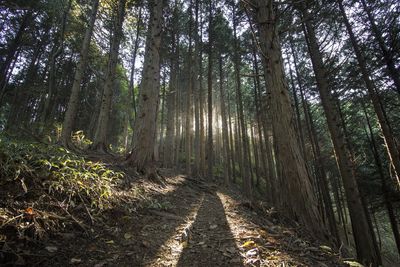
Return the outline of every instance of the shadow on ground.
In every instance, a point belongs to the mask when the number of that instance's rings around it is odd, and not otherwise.
[[[224,208],[218,196],[214,193],[210,194],[206,194],[197,214],[196,218],[191,228],[191,238],[189,244],[183,251],[179,259],[177,266],[242,266],[241,258],[233,235],[227,222]]]

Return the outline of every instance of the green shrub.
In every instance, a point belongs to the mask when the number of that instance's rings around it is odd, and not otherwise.
[[[112,192],[112,189],[118,179],[122,178],[123,174],[110,169],[103,163],[88,161],[60,146],[41,143],[18,140],[0,134],[0,185],[18,180],[22,183],[25,191],[29,190],[26,185],[41,186],[51,195],[56,195],[60,194],[69,199],[71,205],[78,202],[84,201],[91,204],[93,207],[102,209],[107,202]]]

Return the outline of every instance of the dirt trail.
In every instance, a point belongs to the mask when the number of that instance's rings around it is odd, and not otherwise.
[[[92,228],[89,235],[82,233],[63,233],[53,237],[32,253],[32,261],[38,266],[62,266],[71,265],[100,267],[105,266],[322,266],[341,266],[337,255],[325,247],[311,243],[298,236],[298,231],[280,225],[275,212],[263,211],[259,208],[251,208],[238,192],[230,191],[209,183],[192,178],[187,179],[183,176],[172,176],[166,179],[166,186],[153,185],[147,182],[133,183],[128,190],[119,192],[122,203],[126,202],[130,209],[123,206],[111,209],[98,216],[97,222]],[[134,203],[128,203],[132,195],[136,196]],[[49,247],[55,247],[54,251],[49,251]],[[137,198],[141,195],[146,195],[146,198]]]

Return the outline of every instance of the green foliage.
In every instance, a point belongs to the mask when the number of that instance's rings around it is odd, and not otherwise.
[[[17,140],[1,135],[0,140],[0,185],[20,180],[26,193],[31,189],[27,186],[42,187],[51,195],[68,197],[71,205],[80,202],[88,202],[95,208],[103,209],[112,193],[112,189],[118,179],[122,178],[123,174],[110,169],[103,163],[88,161],[81,157],[61,147],[54,145]]]
[[[72,140],[75,146],[76,145],[78,148],[83,149],[87,149],[92,143],[92,141],[86,137],[83,131],[81,130],[77,131],[72,134]]]

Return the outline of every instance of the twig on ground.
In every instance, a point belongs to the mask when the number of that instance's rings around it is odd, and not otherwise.
[[[82,203],[84,206],[89,217],[91,221],[92,226],[94,223],[94,219],[85,203],[84,202],[84,201],[81,195],[78,193],[79,198],[81,199]]]
[[[0,227],[1,228],[13,221],[19,218],[24,216],[24,214],[19,214],[21,215],[18,215],[10,219],[3,223]]]

